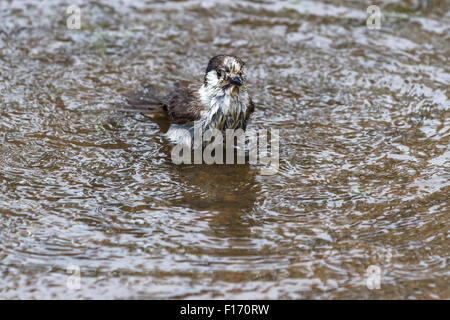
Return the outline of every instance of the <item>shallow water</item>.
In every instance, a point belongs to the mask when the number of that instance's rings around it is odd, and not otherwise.
[[[450,6],[449,1],[379,1],[383,17],[380,30],[369,30],[366,25],[368,1],[242,1],[223,4],[219,1],[182,1],[153,3],[149,1],[0,1],[0,298],[236,298],[395,299],[450,298],[449,276],[450,108]],[[161,132],[168,125],[139,114],[116,112],[109,108],[124,92],[148,81],[163,86],[200,79],[210,57],[222,52],[235,54],[246,60],[249,89],[257,105],[250,128],[280,129],[280,169],[277,175],[264,176],[252,165],[208,165],[175,166],[170,160],[170,147]],[[70,4],[81,5],[82,30],[68,30],[65,11]],[[367,268],[372,265],[380,268],[380,289],[369,290]],[[80,289],[70,286],[72,266],[80,269]]]

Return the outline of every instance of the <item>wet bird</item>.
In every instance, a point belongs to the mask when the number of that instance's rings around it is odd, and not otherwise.
[[[202,82],[185,87],[177,86],[171,90],[161,90],[152,85],[147,86],[138,91],[126,95],[126,104],[118,107],[125,110],[146,111],[159,111],[164,113],[170,122],[170,127],[166,135],[170,141],[176,144],[185,143],[191,146],[195,128],[200,128],[202,133],[206,131],[215,129],[224,132],[228,129],[246,129],[249,119],[255,108],[252,100],[247,91],[246,80],[244,74],[245,63],[239,58],[231,55],[218,55],[210,59]]]

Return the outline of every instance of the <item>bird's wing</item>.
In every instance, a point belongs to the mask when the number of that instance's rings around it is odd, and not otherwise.
[[[249,104],[247,109],[245,113],[243,126],[243,130],[246,130],[248,123],[250,119],[251,114],[254,112],[255,108],[255,106],[252,99],[249,96]]]
[[[249,97],[249,106],[247,110],[248,114],[249,117],[254,111],[255,109],[255,106],[253,100],[252,101],[251,97]]]
[[[206,108],[201,102],[197,92],[198,91],[193,88],[176,87],[165,99],[166,103],[163,108],[171,122],[177,124],[189,124],[201,118],[201,112]]]

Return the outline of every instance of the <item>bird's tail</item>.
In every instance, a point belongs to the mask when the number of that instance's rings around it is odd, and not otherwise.
[[[166,90],[152,85],[146,85],[141,88],[137,90],[131,91],[125,93],[123,101],[118,103],[114,105],[114,109],[121,111],[146,113],[151,112],[162,112],[165,104],[165,98],[167,94]]]

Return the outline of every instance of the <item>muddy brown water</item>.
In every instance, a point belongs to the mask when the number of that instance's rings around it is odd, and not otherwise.
[[[201,1],[152,2],[148,1],[36,1],[1,0],[0,10],[0,298],[140,298],[375,299],[449,299],[450,92],[450,1],[378,1],[383,17],[380,30],[370,30],[366,25],[368,1],[241,1],[237,2]],[[233,53],[246,60],[249,89],[258,107],[250,125],[253,129],[280,129],[280,166],[278,174],[264,177],[253,165],[174,165],[160,124],[140,114],[115,112],[108,108],[126,91],[148,81],[162,86],[201,79],[208,59],[219,53]],[[66,8],[73,4],[81,6],[81,30],[68,30]],[[380,289],[368,289],[368,267],[379,268]],[[72,270],[80,270],[80,289],[74,281]]]

